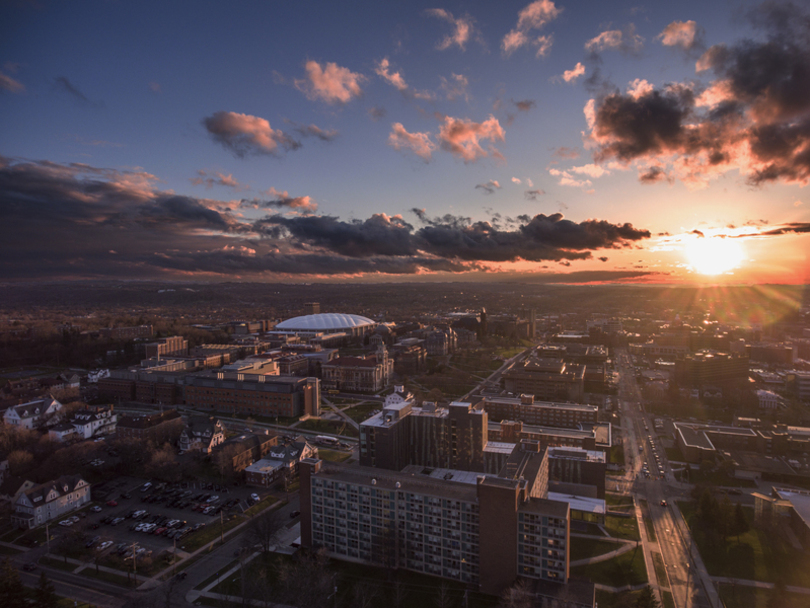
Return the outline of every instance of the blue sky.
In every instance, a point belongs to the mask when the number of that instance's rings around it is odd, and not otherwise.
[[[598,272],[601,280],[688,281],[700,279],[701,270],[687,259],[690,240],[733,237],[746,246],[743,256],[710,280],[804,282],[807,162],[802,159],[810,108],[773,94],[779,87],[791,93],[808,86],[808,74],[796,70],[750,86],[734,74],[745,58],[743,39],[765,52],[779,39],[779,62],[809,63],[807,23],[786,25],[780,15],[803,13],[786,4],[724,3],[540,2],[391,3],[273,2],[10,2],[0,7],[0,154],[4,159],[0,211],[6,211],[5,230],[27,266],[8,256],[0,277],[59,276],[77,278],[97,276],[239,278],[250,280],[333,277],[480,276],[484,274]],[[83,245],[38,247],[24,234],[54,234],[89,213],[95,220],[76,223]],[[793,148],[788,156],[763,152],[761,130],[778,128]],[[139,236],[140,245],[122,238],[123,251],[110,248],[112,228]],[[376,239],[393,243],[389,230],[408,241],[400,254],[380,246]],[[185,259],[168,261],[167,238],[175,239]],[[674,139],[658,128],[670,119],[679,121]],[[719,116],[718,106],[734,106],[735,124]],[[599,233],[599,239],[564,240],[571,233]],[[51,190],[31,192],[44,179],[59,180]],[[689,145],[686,133],[700,129],[701,144]],[[381,227],[362,224],[376,214],[389,223]],[[357,238],[354,248],[334,242],[340,238]],[[466,240],[459,253],[450,247],[455,237]],[[331,218],[329,239],[322,235],[325,217]],[[480,232],[484,220],[498,233]],[[616,231],[629,222],[632,232]]]

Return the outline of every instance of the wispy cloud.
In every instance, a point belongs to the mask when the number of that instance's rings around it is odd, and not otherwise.
[[[0,73],[0,92],[21,93],[25,91],[25,86],[21,83],[13,78],[5,74]]]
[[[221,186],[231,188],[237,191],[250,189],[242,184],[241,184],[234,178],[232,174],[226,174],[217,171],[211,172],[204,170],[198,170],[198,176],[189,179],[192,185],[204,185],[208,190],[216,186]]]
[[[444,123],[440,128],[437,139],[441,148],[468,163],[490,156],[500,159],[504,158],[491,142],[496,141],[505,141],[505,132],[496,118],[491,115],[487,120],[478,123],[467,119],[461,119],[448,116],[444,116]],[[482,140],[488,140],[489,143],[486,150],[481,145]]]
[[[635,26],[630,24],[623,30],[609,30],[603,32],[586,42],[585,46],[585,50],[595,55],[606,50],[616,50],[628,53],[635,53],[641,50],[644,42],[644,38],[635,32]]]
[[[579,61],[573,69],[564,71],[562,78],[566,83],[571,83],[576,81],[577,79],[585,74],[586,70],[585,66]]]
[[[690,50],[704,46],[703,43],[704,30],[694,21],[690,20],[685,22],[679,21],[673,21],[655,38],[665,46],[678,46],[685,50]]]
[[[435,47],[439,50],[446,50],[455,45],[463,51],[466,50],[467,43],[471,40],[476,40],[483,45],[483,39],[475,26],[475,20],[468,15],[456,18],[448,11],[444,9],[427,9],[425,14],[442,20],[452,25],[453,29],[451,33],[445,36]]]
[[[432,161],[432,153],[436,149],[436,145],[431,139],[429,132],[421,132],[409,133],[401,123],[393,123],[392,127],[388,140],[388,144],[398,151],[408,150],[412,152],[422,159],[426,163]]]
[[[474,189],[480,189],[484,194],[489,195],[493,194],[496,190],[501,188],[500,183],[496,180],[489,180],[488,182],[481,184],[476,185]]]
[[[563,9],[557,8],[552,0],[537,0],[524,7],[518,14],[518,22],[515,28],[509,31],[502,40],[501,47],[504,54],[508,56],[521,47],[528,45],[534,46],[537,50],[536,54],[538,57],[547,55],[553,42],[553,36],[543,36],[533,37],[532,31],[541,29],[551,21],[557,18]]]
[[[59,76],[54,79],[54,87],[56,90],[67,94],[75,100],[84,105],[90,106],[101,107],[103,103],[91,101],[83,92],[64,76]]]

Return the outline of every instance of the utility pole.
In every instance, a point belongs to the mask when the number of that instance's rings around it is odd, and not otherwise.
[[[50,553],[50,540],[49,527],[49,523],[50,522],[46,521],[46,539],[47,549],[46,549],[48,556]]]
[[[221,544],[225,543],[224,542],[224,526],[223,511],[220,511],[221,525]]]

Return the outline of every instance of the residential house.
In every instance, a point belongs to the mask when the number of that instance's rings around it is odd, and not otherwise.
[[[33,528],[60,517],[83,506],[90,501],[90,484],[77,475],[67,475],[38,486],[21,493],[14,505],[15,510],[12,516],[12,525],[23,528]]]
[[[267,487],[278,481],[284,479],[291,479],[297,476],[300,461],[306,458],[318,458],[318,448],[312,444],[303,436],[299,436],[292,442],[271,448],[266,457],[245,468],[246,484]]]
[[[4,422],[9,425],[31,429],[59,421],[59,414],[62,408],[62,404],[51,396],[9,408],[4,415]]]
[[[181,452],[199,450],[206,454],[210,454],[214,448],[224,442],[226,430],[222,422],[212,416],[211,417],[199,416],[193,416],[189,420],[185,429],[181,432],[179,440],[179,447]]]

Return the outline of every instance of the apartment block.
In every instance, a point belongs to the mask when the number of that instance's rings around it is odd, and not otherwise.
[[[596,424],[598,420],[598,406],[573,403],[560,403],[544,401],[536,401],[534,395],[524,394],[518,398],[502,397],[484,397],[481,404],[491,418],[495,420],[507,420],[520,421],[526,424],[531,425],[571,428],[579,428],[584,424]]]
[[[388,400],[381,411],[360,424],[360,465],[399,470],[410,464],[484,472],[484,451],[487,441],[487,414],[483,409],[464,402],[453,402],[447,408],[439,407],[434,403],[426,402],[417,408],[411,400]]]
[[[352,467],[310,459],[301,462],[301,535],[303,547],[323,547],[333,558],[396,569],[400,568],[475,585],[482,593],[499,594],[519,577],[564,585],[568,580],[570,510],[567,503],[547,499],[547,456],[536,444],[515,452],[500,475],[477,475],[468,483],[442,480],[412,473],[385,471],[367,467]]]
[[[584,394],[584,385],[585,365],[567,363],[560,358],[545,358],[532,356],[526,359],[522,365],[513,367],[505,372],[502,376],[501,382],[503,389],[516,394],[532,394],[539,400],[552,401],[580,401]]]

